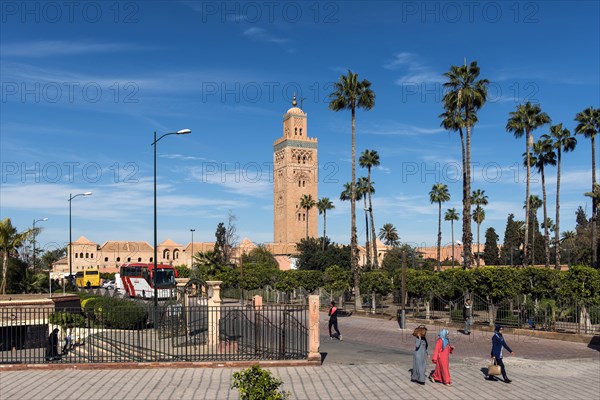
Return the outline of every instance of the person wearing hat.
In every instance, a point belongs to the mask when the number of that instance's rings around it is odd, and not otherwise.
[[[503,327],[500,325],[496,325],[494,334],[492,337],[492,341],[491,358],[495,359],[496,363],[500,366],[502,375],[505,383],[510,383],[512,382],[507,376],[505,367],[503,363],[503,348],[510,352],[511,356],[515,354],[511,349],[506,343],[503,337]],[[493,376],[488,376],[487,379],[493,381],[498,380]]]

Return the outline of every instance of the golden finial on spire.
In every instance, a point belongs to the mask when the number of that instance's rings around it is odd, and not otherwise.
[[[294,93],[292,104],[293,107],[296,107],[297,105],[296,96]]]

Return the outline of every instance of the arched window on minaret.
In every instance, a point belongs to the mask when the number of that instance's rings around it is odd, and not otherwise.
[[[304,212],[302,215],[302,220],[305,221],[306,221],[306,215]]]
[[[302,161],[303,164],[306,164],[306,156],[303,156]]]
[[[301,161],[301,157],[299,154],[297,158],[298,159],[298,163],[299,165]]]
[[[302,136],[302,128],[299,128],[299,135]]]
[[[298,221],[301,221],[301,215],[302,214],[298,213]]]
[[[298,128],[295,128],[295,135],[298,135]]]

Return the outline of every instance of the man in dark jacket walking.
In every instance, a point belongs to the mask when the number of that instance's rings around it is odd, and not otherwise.
[[[469,335],[470,335],[471,331],[471,327],[473,323],[473,311],[472,306],[471,299],[466,299],[463,309],[463,316],[465,325],[464,326],[464,334]]]
[[[491,356],[501,368],[501,373],[503,377],[505,383],[511,383],[511,379],[508,379],[503,361],[503,348],[510,352],[511,356],[515,354],[506,343],[502,335],[503,331],[503,327],[499,325],[496,325],[494,334],[492,338],[492,343]],[[494,381],[498,379],[492,376],[488,376],[488,380]]]

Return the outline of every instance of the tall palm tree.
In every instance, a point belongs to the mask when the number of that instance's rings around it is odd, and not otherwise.
[[[442,202],[450,201],[450,196],[447,185],[441,183],[437,183],[432,186],[431,192],[430,190],[429,194],[431,203],[438,203],[438,228],[437,249],[437,253],[438,271],[441,271],[441,240],[442,236],[441,231],[441,206]]]
[[[445,221],[450,221],[451,225],[452,247],[452,268],[454,268],[455,262],[454,248],[455,244],[454,235],[453,225],[454,221],[458,221],[459,219],[459,215],[456,210],[455,208],[452,208],[447,210],[444,216]]]
[[[375,182],[370,182],[365,176],[361,176],[356,183],[356,194],[359,198],[360,201],[361,197],[363,199],[365,215],[365,235],[366,239],[365,244],[365,249],[367,253],[367,265],[369,268],[373,268],[373,264],[371,256],[371,242],[369,239],[369,210],[367,207],[367,198],[370,193],[374,193],[375,191],[372,184]]]
[[[399,242],[399,236],[396,228],[390,223],[385,223],[381,229],[380,227],[379,235],[379,239],[383,240],[387,246],[398,246]]]
[[[485,217],[485,212],[483,208],[481,205],[477,205],[474,210],[473,213],[473,220],[477,225],[477,243],[478,247],[477,256],[477,267],[481,266],[480,265],[480,250],[479,252],[480,244],[480,226],[483,221],[484,221]]]
[[[541,111],[541,107],[537,104],[533,105],[528,101],[523,105],[517,106],[516,111],[510,112],[508,121],[506,127],[506,131],[513,133],[516,138],[520,138],[525,134],[526,142],[526,191],[525,202],[526,206],[525,221],[524,263],[529,266],[529,244],[528,240],[529,218],[530,209],[528,200],[530,195],[530,148],[533,144],[533,138],[531,135],[532,131],[546,124],[550,123],[550,117],[545,113]]]
[[[575,134],[581,134],[590,139],[592,152],[592,191],[594,190],[594,186],[596,183],[596,167],[595,144],[595,137],[600,131],[600,109],[594,109],[593,107],[589,107],[576,115],[575,119],[578,123],[575,129]],[[591,230],[592,248],[592,265],[596,268],[598,259],[597,250],[596,226],[597,222],[597,208],[593,203],[592,208]]]
[[[355,199],[358,201],[362,199],[364,202],[365,216],[366,232],[365,230],[366,240],[365,250],[366,252],[366,265],[370,267],[371,263],[370,246],[368,245],[369,241],[368,225],[368,215],[366,209],[366,178],[362,177],[356,182],[355,195]],[[350,200],[351,196],[351,183],[349,182],[344,184],[344,191],[340,195],[340,200],[345,201]]]
[[[371,175],[371,168],[375,167],[380,165],[379,156],[378,152],[375,150],[369,150],[364,150],[359,159],[359,163],[362,168],[367,168],[368,172],[368,176],[367,177],[370,187],[372,186]],[[369,207],[368,208],[370,216],[371,233],[372,241],[374,263],[373,264],[375,269],[379,269],[378,258],[378,253],[377,248],[375,227],[373,214],[372,199],[372,194],[375,191],[369,191],[368,194]]]
[[[339,81],[334,83],[334,90],[329,96],[330,101],[329,108],[334,111],[347,110],[351,110],[351,157],[352,161],[351,176],[351,255],[351,265],[354,277],[355,301],[355,305],[357,309],[362,308],[362,302],[360,296],[360,272],[358,266],[355,201],[356,201],[356,178],[355,171],[356,153],[355,146],[356,126],[355,122],[356,118],[356,109],[361,108],[368,111],[374,107],[375,101],[375,94],[371,88],[371,82],[365,79],[359,82],[358,75],[349,70],[347,74],[340,76]]]
[[[445,94],[443,98],[445,113],[441,115],[443,119],[442,125],[448,129],[458,130],[461,135],[461,143],[463,150],[463,234],[464,256],[464,266],[467,270],[471,265],[473,256],[471,248],[472,244],[470,196],[471,165],[471,130],[478,120],[477,115],[478,110],[484,105],[487,99],[487,88],[490,82],[486,79],[478,79],[480,72],[477,62],[473,61],[469,66],[451,66],[449,71],[444,74],[448,81],[444,83]],[[462,128],[467,133],[462,143]]]
[[[315,207],[317,203],[316,202],[312,197],[313,196],[309,194],[305,194],[301,197],[300,202],[300,207],[306,210],[306,238],[308,239],[309,217],[309,210],[314,207]]]
[[[530,195],[528,204],[523,206],[524,209],[529,208],[530,212],[535,218],[529,218],[531,226],[531,244],[532,248],[531,255],[531,265],[535,265],[535,236],[536,230],[534,224],[537,219],[537,212],[543,203],[539,196],[535,195]],[[526,225],[524,235],[529,234]],[[525,241],[527,239],[525,235]]]
[[[323,214],[324,221],[323,230],[323,250],[325,250],[326,236],[326,215],[327,211],[336,208],[328,197],[322,197],[317,203],[317,208],[319,212],[319,214]]]
[[[40,228],[33,228],[19,233],[16,228],[12,224],[10,218],[4,218],[0,223],[0,251],[3,255],[2,268],[2,281],[0,284],[0,291],[2,294],[6,294],[7,278],[7,273],[9,257],[15,256],[18,249],[32,236],[39,233]]]
[[[562,233],[561,237],[561,245],[564,245],[566,248],[568,256],[568,265],[570,268],[570,255],[572,250],[575,245],[577,237],[576,231],[568,230]]]
[[[550,134],[554,140],[553,145],[557,152],[557,173],[556,196],[556,215],[555,238],[555,268],[560,270],[560,193],[561,163],[562,151],[567,152],[573,151],[575,148],[577,143],[577,139],[571,136],[570,131],[566,128],[563,129],[562,123],[550,127]]]
[[[542,185],[544,222],[548,219],[547,212],[547,201],[545,179],[545,167],[549,165],[556,165],[556,153],[554,152],[554,148],[552,140],[548,135],[542,135],[538,141],[533,145],[533,155],[530,160],[533,166],[535,166],[538,172],[541,176]],[[549,232],[547,224],[544,223],[545,266],[549,268],[550,260],[550,253]]]
[[[480,226],[485,218],[485,212],[481,206],[488,205],[488,196],[486,195],[484,190],[478,189],[473,192],[471,198],[471,203],[475,205],[476,209],[473,215],[473,219],[477,224],[477,267],[481,266],[480,265]]]

